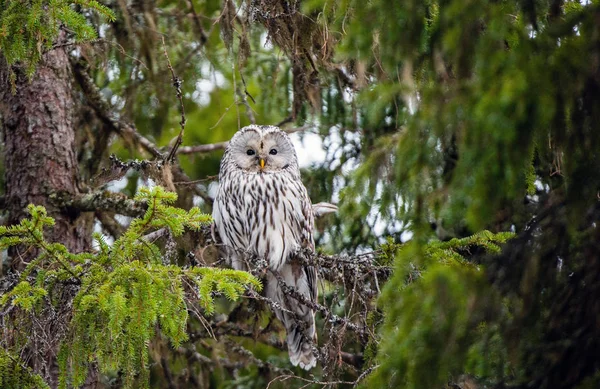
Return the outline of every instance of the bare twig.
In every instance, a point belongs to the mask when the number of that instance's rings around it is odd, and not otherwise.
[[[120,224],[113,216],[106,212],[95,212],[95,216],[100,222],[102,226],[112,237],[116,239],[120,237],[125,230],[125,227]]]
[[[175,182],[173,184],[176,186],[185,186],[190,188],[195,194],[203,199],[206,204],[213,205],[213,199],[203,190],[197,185],[195,185],[195,181],[191,180],[183,170],[179,168],[173,168],[172,171],[173,178]]]
[[[144,69],[148,70],[147,65],[140,59],[135,57],[128,54],[123,46],[117,42],[106,39],[96,38],[96,39],[84,42],[83,44],[81,41],[75,41],[73,40],[54,44],[51,49],[47,50],[53,50],[57,48],[64,47],[72,46],[93,45],[103,44],[115,46],[120,53],[121,54],[142,66]],[[74,31],[70,30],[63,25],[61,28],[72,32]]]
[[[276,124],[277,127],[281,127],[286,124],[289,123],[291,123],[294,119],[295,118],[291,115],[287,117],[283,119],[283,120]]]
[[[188,146],[180,147],[178,151],[179,154],[187,154],[202,153],[206,153],[218,150],[222,150],[226,148],[229,143],[228,141],[223,141],[225,142],[220,142],[211,144],[192,146]],[[296,127],[283,130],[289,134],[305,131],[312,127],[309,126],[302,126],[300,127]]]
[[[296,379],[307,383],[308,384],[313,384],[325,386],[348,385],[353,385],[356,383],[352,381],[327,381],[313,380],[294,375],[290,374],[284,374],[286,375],[281,375],[275,378],[268,383],[267,388],[270,388],[271,384],[278,381],[285,381],[289,379]]]
[[[243,357],[261,369],[265,369],[277,374],[291,374],[291,370],[280,368],[270,363],[257,358],[251,351],[234,342],[230,340],[226,340],[226,344],[230,347],[230,350]]]
[[[250,288],[247,292],[247,293],[251,298],[262,301],[266,303],[274,310],[279,310],[288,314],[296,318],[297,318],[297,314],[294,312],[281,306],[281,304],[266,297],[262,296],[255,291],[251,289]]]
[[[246,114],[251,123],[252,124],[256,124],[256,119],[254,115],[254,111],[248,101],[249,97],[255,105],[255,101],[254,99],[247,90],[246,83],[242,73],[240,72],[240,77],[242,81],[244,89],[243,91],[238,88],[238,94],[240,96],[242,103],[246,108]]]
[[[125,137],[129,137],[133,138],[135,142],[141,146],[147,151],[155,158],[162,158],[163,154],[156,145],[148,139],[139,133],[134,125],[130,123],[127,123],[118,127],[119,133]]]
[[[162,43],[164,51],[165,56],[167,61],[167,66],[171,73],[173,85],[176,90],[176,94],[180,104],[181,119],[179,124],[181,128],[179,133],[171,150],[168,154],[169,155],[165,158],[165,162],[169,163],[173,162],[178,149],[182,142],[183,137],[185,128],[186,121],[184,105],[183,100],[183,95],[181,90],[182,82],[180,78],[176,76],[168,55],[165,43],[164,36],[162,36]]]
[[[72,65],[76,79],[88,101],[89,104],[98,116],[98,117],[108,128],[108,129],[117,133],[126,139],[132,139],[141,146],[155,158],[162,158],[162,154],[156,145],[139,133],[134,125],[120,120],[113,115],[112,109],[102,96],[101,92],[83,66],[80,62],[72,59]]]
[[[192,146],[188,146],[180,147],[178,151],[179,155],[180,154],[206,153],[218,150],[222,150],[226,148],[229,142],[225,141],[226,142],[220,142],[211,144]]]
[[[336,324],[342,324],[346,326],[362,336],[365,332],[364,328],[360,327],[354,323],[350,322],[347,318],[339,316],[333,313],[326,307],[315,301],[310,301],[295,288],[288,285],[280,274],[277,272],[269,270],[276,278],[283,293],[295,299],[300,303],[312,309],[312,310],[320,312],[325,315],[329,322]]]
[[[196,11],[193,5],[193,2],[189,0],[186,0],[186,4],[187,4],[190,10],[196,31],[200,39],[200,44],[204,45],[208,39],[208,36],[204,30],[201,24],[199,16]]]
[[[370,374],[371,372],[379,367],[379,365],[374,365],[364,370],[356,380],[355,379],[354,386],[352,387],[356,388],[364,378]]]

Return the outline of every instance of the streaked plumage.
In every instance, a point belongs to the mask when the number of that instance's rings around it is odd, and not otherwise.
[[[315,267],[302,265],[294,261],[294,254],[301,248],[315,249],[312,235],[314,220],[313,209],[305,187],[302,183],[295,150],[287,134],[276,127],[251,125],[242,129],[233,136],[222,159],[219,176],[220,187],[213,206],[213,216],[216,228],[227,250],[227,255],[233,268],[247,271],[252,265],[246,262],[253,255],[266,260],[270,269],[279,273],[288,285],[293,287],[310,301],[317,301],[317,284]],[[264,283],[266,296],[279,304],[286,310],[293,311],[300,320],[300,326],[289,313],[276,309],[275,314],[283,323],[286,329],[289,355],[292,363],[308,370],[316,365],[316,359],[311,346],[316,343],[314,312],[294,299],[284,295],[274,275],[268,271]]]

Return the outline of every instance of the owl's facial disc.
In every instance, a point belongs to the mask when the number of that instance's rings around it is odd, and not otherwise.
[[[235,163],[238,167],[247,172],[258,173],[272,173],[286,169],[291,163],[296,161],[296,155],[293,146],[285,134],[277,132],[260,133],[257,131],[247,131],[236,144],[236,147],[233,154]]]

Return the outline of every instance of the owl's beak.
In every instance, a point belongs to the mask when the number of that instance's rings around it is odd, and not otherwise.
[[[259,163],[261,170],[264,169],[265,164],[265,160],[262,158],[260,158]]]

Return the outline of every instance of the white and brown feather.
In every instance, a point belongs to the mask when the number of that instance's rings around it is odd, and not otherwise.
[[[252,255],[266,260],[270,269],[280,275],[287,284],[312,301],[317,300],[317,280],[315,267],[300,265],[293,257],[300,248],[314,249],[313,230],[314,220],[313,209],[305,187],[301,181],[295,150],[287,134],[275,126],[252,126],[244,127],[233,136],[221,162],[218,193],[214,202],[213,215],[216,228],[226,248],[227,255],[233,268],[247,271],[252,264],[248,263]],[[284,309],[294,312],[300,322],[289,314],[280,310],[274,312],[286,327],[288,348],[291,362],[308,370],[316,365],[316,358],[312,350],[312,343],[316,343],[316,336],[313,311],[283,293],[275,276],[269,272],[265,280],[265,295],[280,304]],[[265,157],[264,169],[257,165],[259,157]],[[268,154],[271,148],[277,149],[279,155],[273,156]],[[250,156],[246,153],[248,149],[255,149],[256,155]]]

